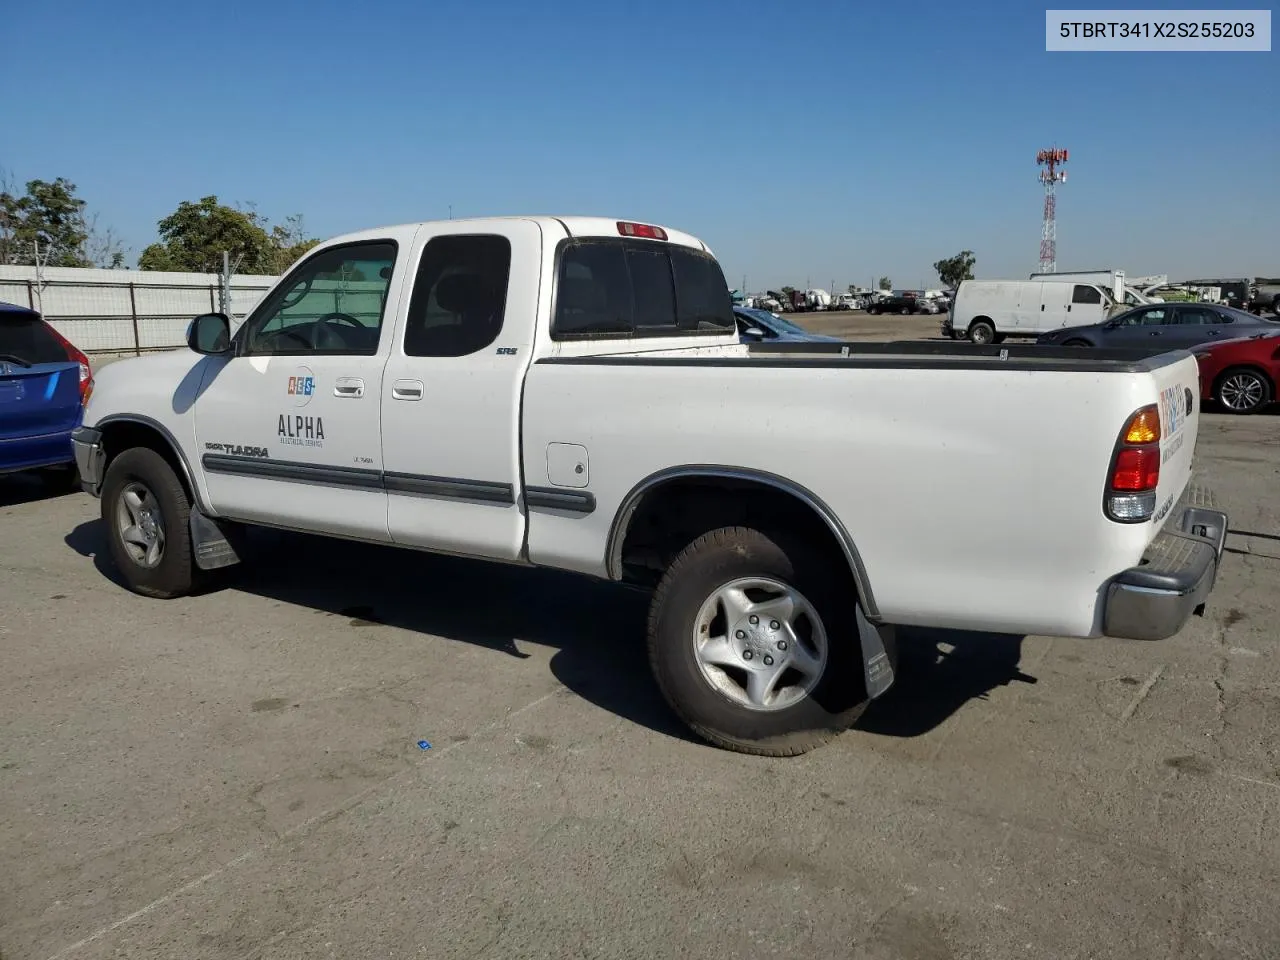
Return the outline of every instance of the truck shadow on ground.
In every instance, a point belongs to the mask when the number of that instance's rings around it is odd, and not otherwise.
[[[1020,671],[1023,636],[980,632],[918,628],[899,628],[898,633],[899,663],[894,687],[872,703],[858,724],[858,729],[887,736],[907,738],[920,736],[938,727],[970,700],[983,699],[995,688],[1014,682],[1034,684],[1039,680]]]
[[[677,739],[694,740],[666,704],[650,676],[645,640],[648,594],[564,572],[439,556],[300,534],[254,530],[245,563],[218,576],[215,586],[324,612],[347,620],[353,632],[383,625],[481,646],[508,657],[527,660],[530,643],[555,649],[549,665],[556,679],[582,698],[625,719]],[[900,737],[917,737],[940,725],[966,702],[1015,679],[1036,682],[1018,671],[1021,638],[951,631],[905,630],[900,632],[900,660],[896,686],[870,708],[857,726],[871,732]],[[98,572],[118,585],[122,582],[108,555],[105,532],[99,520],[78,525],[64,541],[81,556],[93,557]]]

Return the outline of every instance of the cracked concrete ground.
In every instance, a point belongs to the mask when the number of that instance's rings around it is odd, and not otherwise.
[[[4,960],[124,957],[849,957],[927,960],[967,957],[1276,957],[1280,935],[1280,647],[1273,629],[1280,597],[1280,414],[1238,419],[1206,413],[1197,462],[1233,519],[1228,558],[1206,616],[1166,643],[1143,644],[917,631],[906,638],[901,683],[852,733],[799,760],[741,758],[688,740],[653,691],[642,650],[643,600],[578,578],[280,535],[260,538],[257,560],[220,593],[164,603],[124,592],[104,562],[95,501],[12,480],[0,484],[0,948]]]

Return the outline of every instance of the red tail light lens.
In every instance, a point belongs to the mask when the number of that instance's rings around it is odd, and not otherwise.
[[[620,222],[617,225],[620,235],[629,237],[646,238],[664,241],[668,239],[666,232],[661,227],[631,222]]]
[[[46,322],[46,326],[50,333],[58,340],[65,350],[69,361],[79,364],[79,388],[82,405],[87,403],[93,387],[92,370],[88,357],[54,328]]]
[[[1159,446],[1155,445],[1122,448],[1117,454],[1111,480],[1112,489],[1120,491],[1141,492],[1153,490],[1158,486],[1161,456]]]
[[[1129,418],[1120,434],[1111,466],[1104,503],[1104,512],[1108,518],[1120,522],[1142,522],[1150,519],[1154,513],[1162,456],[1160,447],[1161,423],[1159,406],[1152,404],[1139,409]]]

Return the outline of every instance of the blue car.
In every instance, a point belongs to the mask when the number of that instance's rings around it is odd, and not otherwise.
[[[84,406],[93,385],[89,358],[42,319],[39,313],[26,307],[0,302],[0,474],[44,468],[59,468],[62,477],[75,478],[71,432],[81,424]]]
[[[801,342],[842,342],[840,338],[813,333],[777,315],[765,310],[735,306],[734,310],[740,341],[744,343]]]

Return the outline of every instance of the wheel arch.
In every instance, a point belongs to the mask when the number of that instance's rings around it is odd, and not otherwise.
[[[728,487],[784,502],[818,522],[843,555],[865,617],[872,622],[880,618],[864,563],[851,535],[837,515],[822,499],[799,483],[776,474],[756,469],[704,464],[687,464],[657,471],[637,483],[622,501],[612,521],[606,545],[605,561],[608,577],[616,582],[624,579],[624,553],[637,516],[671,496],[680,497],[692,488],[712,489]]]
[[[195,481],[195,476],[178,441],[167,427],[152,418],[137,414],[121,414],[105,417],[95,425],[95,429],[101,431],[104,456],[102,468],[104,476],[112,461],[124,450],[134,447],[145,447],[156,451],[171,465],[185,488],[191,502],[199,506],[203,512],[206,508]]]

